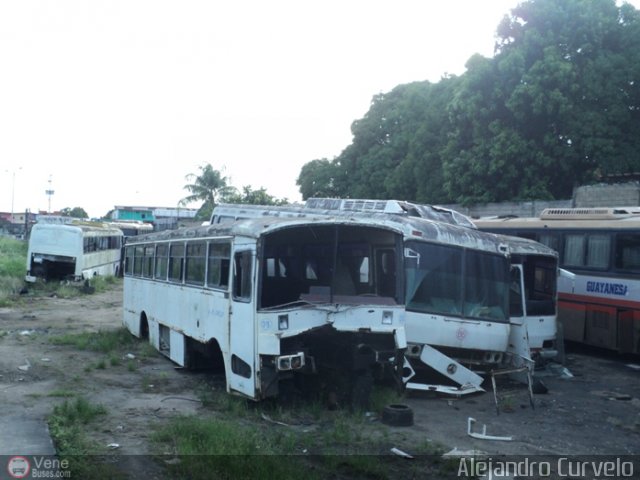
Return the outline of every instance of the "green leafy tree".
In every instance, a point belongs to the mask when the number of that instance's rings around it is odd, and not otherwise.
[[[634,154],[640,146],[639,73],[640,28],[637,10],[627,4],[618,8],[613,0],[530,0],[519,5],[498,26],[498,51],[493,59],[471,58],[467,65],[468,70],[449,110],[454,125],[444,166],[445,187],[453,198],[461,202],[494,201],[570,197],[574,186],[592,181],[602,174],[635,171],[640,167],[640,159]]]
[[[68,208],[63,208],[61,211],[61,215],[64,216],[84,219],[89,217],[87,213],[84,209],[80,207],[76,207],[72,208],[66,207]]]
[[[241,193],[235,189],[231,190],[220,197],[222,201],[228,203],[263,205],[284,205],[290,202],[286,199],[279,199],[267,193],[266,189],[263,187],[254,191],[251,186],[243,186]]]
[[[339,196],[342,192],[335,188],[335,173],[341,168],[326,158],[320,159],[313,160],[303,166],[296,182],[302,195],[303,199],[314,197],[332,197]]]
[[[204,220],[210,218],[211,213],[219,198],[231,192],[233,187],[230,187],[227,183],[228,179],[219,171],[214,169],[209,163],[199,167],[200,173],[186,175],[186,180],[192,182],[182,187],[191,194],[179,201],[179,205],[184,206],[196,202],[203,202],[195,218]]]
[[[426,82],[417,82],[396,87],[389,93],[376,95],[372,101],[371,108],[363,118],[352,123],[353,142],[337,157],[332,161],[325,159],[311,161],[302,167],[297,183],[304,199],[312,196],[384,198],[404,198],[427,202],[443,198],[441,150],[445,147],[449,123],[446,112],[446,106],[456,81],[456,77],[447,77],[437,84]]]
[[[352,124],[353,141],[333,160],[314,160],[303,166],[297,183],[304,198],[319,196],[402,198],[428,203],[460,202],[464,203],[515,200],[569,198],[575,185],[591,182],[607,174],[640,171],[640,44],[640,19],[638,11],[628,3],[617,6],[615,0],[527,0],[511,11],[498,26],[496,52],[493,59],[475,55],[468,60],[466,73],[458,77],[445,77],[439,83],[417,82],[396,87],[392,91],[375,96],[366,115]]]

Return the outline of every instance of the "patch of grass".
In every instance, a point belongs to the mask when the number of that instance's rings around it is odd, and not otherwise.
[[[195,480],[215,478],[231,479],[240,478],[258,478],[299,479],[303,471],[305,479],[324,478],[305,468],[304,459],[293,456],[283,461],[281,454],[292,445],[291,440],[287,435],[271,435],[258,429],[240,425],[235,421],[188,416],[173,419],[154,434],[153,440],[183,459],[180,463],[169,467],[174,475]]]
[[[100,479],[125,478],[110,465],[99,463],[97,457],[91,457],[102,452],[101,448],[87,438],[86,431],[100,417],[106,415],[107,411],[104,406],[91,404],[86,398],[79,397],[72,401],[66,400],[61,404],[54,407],[53,412],[48,419],[48,424],[56,449],[57,455],[60,459],[68,461],[71,478],[87,478]]]
[[[153,345],[147,341],[140,341],[137,352],[137,356],[142,359],[160,355]]]
[[[24,277],[26,273],[26,258],[28,246],[26,242],[6,237],[0,237],[0,306],[10,305],[17,297],[24,284]]]
[[[109,364],[114,367],[122,364],[122,359],[116,355],[112,354],[109,358]]]
[[[87,332],[75,334],[68,334],[51,337],[49,341],[53,344],[58,345],[66,345],[73,346],[81,350],[86,350],[95,351],[103,353],[110,353],[115,351],[119,351],[126,347],[134,346],[139,341],[134,337],[124,328],[110,331],[102,331],[95,333],[89,333]]]
[[[90,281],[90,286],[95,289],[95,293],[99,293],[104,292],[110,290],[113,286],[119,284],[123,280],[112,275],[107,276],[97,276],[93,277]]]
[[[202,383],[196,388],[195,392],[198,398],[202,403],[203,406],[219,412],[223,412],[237,418],[246,417],[250,412],[248,401],[240,397],[228,394],[223,390],[214,390],[210,384]]]

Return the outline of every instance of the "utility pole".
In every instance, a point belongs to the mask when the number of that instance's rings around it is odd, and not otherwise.
[[[50,215],[51,211],[51,198],[54,193],[54,191],[52,188],[52,176],[50,173],[48,182],[49,184],[49,188],[45,192],[48,197],[48,212]]]
[[[15,182],[16,172],[22,169],[22,167],[18,167],[16,171],[16,169],[12,170],[12,183],[11,204],[11,222],[13,225],[14,221],[14,210],[15,188]],[[9,169],[4,171],[9,172]]]

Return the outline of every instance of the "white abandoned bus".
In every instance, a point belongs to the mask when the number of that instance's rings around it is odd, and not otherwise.
[[[556,341],[557,333],[557,280],[559,272],[557,252],[541,243],[512,236],[504,235],[499,239],[508,246],[511,264],[510,301],[510,320],[513,327],[509,343],[512,347],[517,343],[516,337],[523,334],[519,327],[525,325],[528,346],[519,346],[519,352],[533,359],[551,358],[557,355]],[[305,204],[305,209],[323,209],[360,212],[383,212],[388,214],[419,218],[477,229],[472,220],[459,212],[442,207],[395,200],[309,198]]]
[[[305,384],[331,384],[341,398],[359,403],[357,388],[367,384],[373,376],[391,372],[400,383],[401,368],[406,345],[400,271],[403,239],[413,237],[408,226],[389,221],[373,221],[363,218],[274,219],[260,218],[225,224],[166,231],[132,237],[125,248],[123,323],[135,336],[147,338],[153,346],[181,366],[195,366],[204,362],[225,372],[227,391],[256,400],[277,396],[282,388],[293,385],[306,390]]]
[[[575,275],[573,281],[566,281],[561,277],[558,283],[558,317],[563,326],[565,339],[622,352],[640,353],[640,207],[621,207],[617,208],[583,208],[545,209],[538,218],[485,218],[475,221],[480,229],[533,239],[546,245],[558,252],[560,266]]]
[[[125,237],[135,236],[141,234],[146,233],[150,233],[155,230],[152,224],[136,220],[117,220],[113,221],[109,221],[108,224],[113,227],[120,229],[123,233]]]
[[[97,275],[118,275],[120,263],[123,234],[121,230],[98,222],[92,222],[66,217],[52,217],[40,217],[37,223],[32,228],[29,239],[25,281],[33,283],[39,278],[46,280],[72,280],[77,281],[91,278]]]
[[[224,204],[214,208],[211,224],[223,224],[247,218],[278,219],[328,217],[365,218],[374,221],[394,222],[408,225],[412,235],[403,239],[403,252],[399,257],[403,262],[401,282],[404,290],[402,301],[406,308],[407,354],[411,365],[417,369],[427,365],[460,385],[474,384],[479,389],[482,378],[465,368],[462,364],[485,370],[497,368],[503,363],[505,352],[509,351],[511,329],[509,315],[509,250],[503,238],[467,227],[468,221],[464,222],[442,210],[434,210],[444,222],[390,211],[398,210],[394,205],[405,202],[387,201],[372,201],[379,207],[366,212],[318,209],[293,205],[282,207]],[[430,206],[424,206],[426,214],[431,215]],[[468,388],[465,393],[471,393],[474,389]]]

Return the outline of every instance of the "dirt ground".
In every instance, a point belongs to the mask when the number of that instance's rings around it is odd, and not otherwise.
[[[122,318],[121,285],[107,292],[70,299],[43,297],[24,297],[18,307],[0,308],[0,389],[3,401],[3,414],[45,419],[50,414],[54,404],[64,400],[51,392],[75,392],[109,408],[98,430],[89,432],[92,439],[103,445],[118,444],[114,453],[123,455],[161,453],[153,451],[148,424],[158,423],[178,414],[198,413],[202,407],[196,391],[206,374],[185,372],[160,355],[150,355],[142,361],[136,357],[136,368],[126,368],[128,358],[119,366],[86,369],[100,358],[99,354],[49,342],[50,337],[71,333],[88,332],[120,328]],[[408,393],[403,401],[414,409],[414,427],[394,427],[403,431],[402,439],[396,447],[406,452],[426,440],[434,441],[448,449],[476,450],[493,454],[640,454],[640,368],[640,359],[600,355],[590,352],[568,351],[566,365],[574,377],[568,378],[548,369],[537,373],[548,389],[548,393],[535,395],[535,410],[530,407],[525,387],[499,381],[500,411],[497,415],[491,391],[460,399],[434,396],[422,393]],[[488,435],[513,436],[512,441],[494,441],[475,439],[467,435],[468,417],[476,418],[475,432],[486,426]]]

